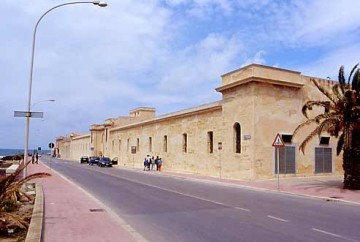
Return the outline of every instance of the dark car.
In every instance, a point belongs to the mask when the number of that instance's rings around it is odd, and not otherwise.
[[[89,160],[89,165],[94,165],[94,164],[98,165],[99,163],[100,158],[97,156],[91,156]]]
[[[103,167],[111,167],[112,165],[112,160],[110,158],[106,157],[102,157],[102,159],[101,157],[98,163],[98,166]]]
[[[80,159],[80,163],[88,163],[89,161],[89,160],[88,156],[82,156]]]

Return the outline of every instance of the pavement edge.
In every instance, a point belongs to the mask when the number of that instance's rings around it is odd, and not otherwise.
[[[36,184],[36,194],[34,206],[32,215],[29,227],[25,241],[26,242],[41,242],[42,240],[43,219],[44,215],[44,195],[42,186],[38,184]]]

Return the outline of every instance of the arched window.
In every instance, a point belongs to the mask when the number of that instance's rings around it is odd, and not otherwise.
[[[235,153],[241,153],[241,128],[240,124],[236,122],[233,127],[234,131],[234,149]]]

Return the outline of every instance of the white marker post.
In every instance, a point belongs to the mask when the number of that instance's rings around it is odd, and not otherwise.
[[[279,149],[280,147],[284,147],[285,146],[283,141],[279,133],[278,132],[273,142],[272,146],[275,147],[276,151],[276,155],[277,169],[277,174],[278,182],[277,187],[278,191],[280,190],[279,183],[279,173],[280,175],[279,165],[280,161],[279,160]]]
[[[219,179],[223,178],[222,177],[222,173],[221,169],[222,171],[221,162],[221,154],[222,146],[222,142],[218,142],[219,159]]]

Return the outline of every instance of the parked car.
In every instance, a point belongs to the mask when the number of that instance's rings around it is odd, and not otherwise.
[[[98,166],[103,167],[112,167],[112,160],[110,158],[106,157],[102,157],[102,159],[101,157],[98,163]]]
[[[83,162],[88,163],[89,161],[89,160],[88,156],[82,156],[80,159],[80,163],[85,163]]]
[[[91,156],[89,160],[89,165],[94,165],[94,164],[98,165],[99,163],[99,159],[101,159],[97,156]]]

